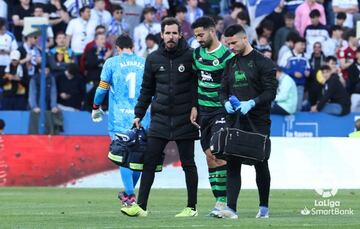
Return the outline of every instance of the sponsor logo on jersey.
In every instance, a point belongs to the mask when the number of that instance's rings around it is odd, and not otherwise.
[[[202,81],[208,81],[213,82],[213,77],[212,79],[211,73],[206,72],[202,71],[201,72]]]

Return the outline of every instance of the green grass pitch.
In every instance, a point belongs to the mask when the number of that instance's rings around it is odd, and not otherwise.
[[[213,206],[214,201],[210,190],[199,190],[198,197],[198,207],[199,213],[198,217],[178,219],[173,217],[186,205],[186,189],[155,189],[151,191],[148,207],[150,214],[145,218],[131,218],[121,214],[119,202],[116,197],[117,193],[115,189],[32,188],[0,188],[0,229],[15,228],[74,228],[78,229],[85,228],[89,229],[96,228],[204,228],[271,228],[275,229],[280,228],[339,228],[343,229],[352,228],[360,228],[360,190],[339,190],[335,197],[328,199],[340,203],[339,209],[353,209],[353,215],[301,215],[300,211],[306,207],[310,209],[314,207],[314,200],[325,200],[313,190],[271,190],[270,203],[270,219],[255,219],[258,201],[257,190],[242,190],[238,203],[239,220],[217,219],[205,216]],[[330,207],[315,207],[321,209],[330,209]]]

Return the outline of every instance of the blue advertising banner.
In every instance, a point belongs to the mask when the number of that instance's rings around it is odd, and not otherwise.
[[[300,112],[290,116],[271,115],[272,124],[271,133],[272,136],[287,137],[347,137],[349,133],[354,131],[354,123],[356,119],[360,118],[360,113],[352,113],[348,115],[339,117],[322,113],[316,113]],[[64,118],[64,130],[63,135],[108,135],[108,130],[107,115],[104,116],[104,120],[100,123],[96,123],[92,122],[90,113],[86,112],[63,112]],[[5,130],[5,134],[27,134],[29,126],[29,112],[7,111],[2,111],[0,114],[0,118],[5,120],[6,124]],[[131,122],[123,125],[131,126]]]

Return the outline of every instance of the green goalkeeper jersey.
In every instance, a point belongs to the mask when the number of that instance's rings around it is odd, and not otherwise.
[[[197,71],[198,83],[198,105],[204,107],[222,107],[219,97],[219,92],[221,85],[222,74],[228,60],[232,58],[234,54],[228,50],[229,49],[222,44],[218,45],[220,46],[211,52],[208,52],[205,48],[199,47],[194,50],[193,55],[194,60],[193,65],[193,69]]]

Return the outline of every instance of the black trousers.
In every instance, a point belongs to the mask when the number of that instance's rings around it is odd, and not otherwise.
[[[139,192],[138,197],[138,203],[142,209],[146,210],[150,191],[152,185],[154,180],[155,174],[156,163],[162,155],[164,149],[169,141],[165,139],[152,137],[148,137],[148,146],[146,154],[145,154],[143,171],[142,173]],[[195,208],[197,201],[198,176],[197,169],[194,158],[194,140],[175,140],[179,151],[179,155],[183,170],[184,170],[187,189],[188,202],[187,206],[190,207]]]
[[[235,157],[231,157],[227,163],[227,205],[236,212],[237,201],[241,187],[241,161]],[[259,197],[259,206],[264,206],[268,207],[269,196],[270,188],[270,173],[267,160],[264,161],[255,165],[254,165],[256,172],[256,181],[258,189]]]

